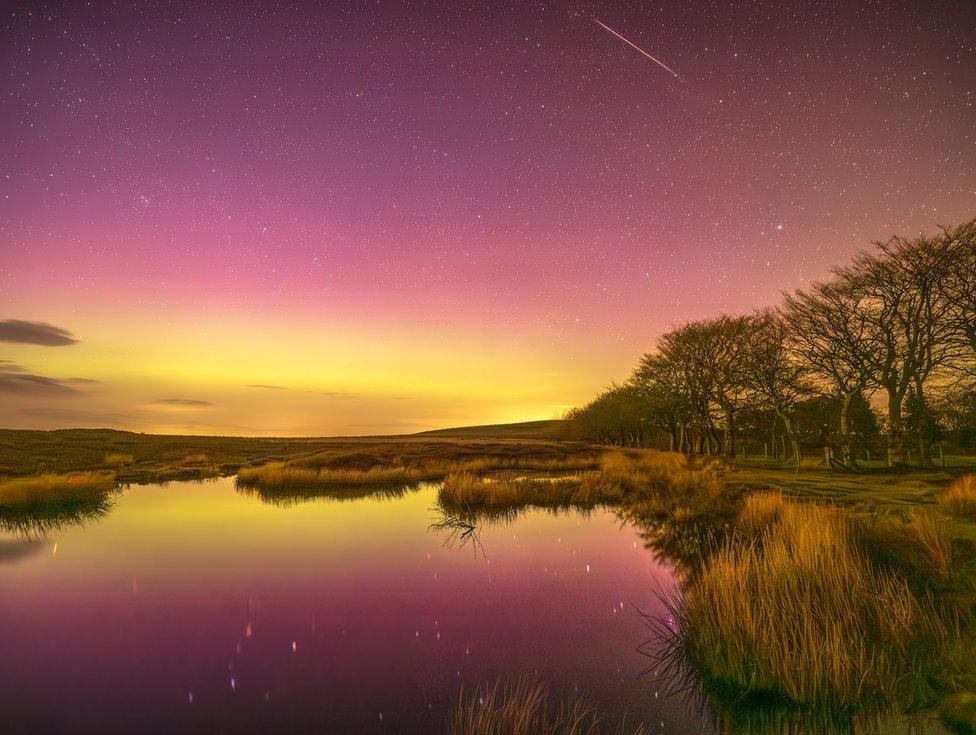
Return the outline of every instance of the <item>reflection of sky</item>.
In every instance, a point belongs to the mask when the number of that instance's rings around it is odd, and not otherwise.
[[[443,537],[427,533],[435,494],[429,489],[395,501],[315,502],[280,509],[234,492],[230,479],[212,483],[129,489],[106,520],[57,532],[57,551],[0,567],[0,637],[7,643],[0,664],[0,682],[13,726],[138,727],[139,731],[206,728],[217,721],[233,732],[277,724],[369,732],[402,732],[437,721],[454,702],[460,683],[468,687],[509,674],[537,672],[558,687],[575,688],[607,703],[667,724],[667,732],[697,732],[695,719],[683,706],[656,698],[653,679],[635,679],[647,662],[634,651],[648,635],[637,610],[656,611],[655,585],[669,578],[641,546],[635,533],[602,511],[585,520],[574,514],[554,517],[535,511],[512,525],[482,528],[483,555],[442,545]]]

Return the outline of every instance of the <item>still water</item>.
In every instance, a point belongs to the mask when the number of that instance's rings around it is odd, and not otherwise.
[[[656,592],[672,583],[670,569],[645,549],[637,531],[606,510],[591,513],[530,511],[512,522],[481,525],[479,547],[446,543],[447,532],[430,527],[437,518],[436,486],[425,486],[397,498],[317,499],[281,507],[236,491],[231,477],[210,482],[131,487],[116,498],[109,515],[29,539],[13,533],[0,534],[0,682],[4,733],[258,733],[437,733],[461,690],[523,674],[542,678],[556,693],[579,691],[610,716],[627,711],[629,723],[644,722],[656,733],[700,733],[708,718],[682,696],[668,696],[651,674],[641,676],[650,661],[636,650],[650,638],[643,615],[665,615]]]

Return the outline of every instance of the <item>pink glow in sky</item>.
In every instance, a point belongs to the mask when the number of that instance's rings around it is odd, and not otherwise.
[[[929,7],[913,3],[736,3],[730,8],[692,3],[301,3],[121,5],[31,4],[4,11],[0,90],[0,318],[51,323],[83,339],[61,348],[0,341],[1,373],[100,381],[47,393],[18,379],[0,380],[0,426],[81,426],[217,433],[374,433],[555,416],[626,373],[662,330],[675,323],[725,310],[750,310],[825,274],[871,240],[928,230],[973,216],[976,197],[976,8],[966,0]],[[595,16],[680,73],[681,82],[593,22]],[[198,401],[162,412],[160,400]]]

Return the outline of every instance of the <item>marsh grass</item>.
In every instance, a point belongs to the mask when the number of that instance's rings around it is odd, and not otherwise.
[[[116,488],[116,477],[113,472],[102,471],[98,472],[82,472],[62,474],[47,474],[28,477],[12,478],[0,481],[0,505],[12,505],[37,502],[54,502],[64,500],[86,499],[93,496],[107,493]]]
[[[976,474],[968,474],[955,479],[944,493],[938,497],[938,503],[947,513],[960,518],[976,521]]]
[[[0,482],[0,529],[28,536],[39,536],[48,531],[104,516],[111,507],[110,493],[117,488],[115,473],[104,472],[53,474],[8,479]]]
[[[688,585],[681,600],[668,601],[676,622],[675,633],[683,651],[714,688],[745,694],[764,693],[806,706],[854,709],[868,701],[895,702],[905,693],[902,686],[922,664],[927,644],[945,634],[943,623],[928,603],[918,600],[903,577],[869,562],[853,521],[837,507],[780,503],[766,497],[758,499],[747,513],[744,524],[754,536],[750,539],[736,538],[712,555],[693,584]],[[921,537],[928,533],[923,523],[917,525]]]
[[[483,477],[467,469],[449,474],[445,479],[440,495],[441,503],[448,507],[475,509],[482,507],[515,507],[521,505],[539,507],[592,506],[620,501],[621,487],[596,472],[554,477],[496,476]]]
[[[265,490],[283,490],[299,488],[348,487],[371,485],[400,486],[415,484],[425,480],[436,479],[444,473],[447,469],[428,466],[408,467],[404,466],[374,467],[366,470],[346,469],[317,469],[278,462],[274,462],[257,467],[239,469],[236,480],[240,486],[261,488]]]
[[[130,465],[134,462],[134,456],[130,454],[118,452],[108,452],[105,457],[104,464],[110,467],[114,467],[118,468]]]
[[[500,682],[490,687],[482,687],[470,695],[461,692],[457,705],[444,730],[445,735],[603,735],[609,733],[620,735],[645,735],[648,731],[642,726],[628,729],[624,723],[610,727],[602,719],[595,708],[584,699],[577,695],[556,701],[544,684],[521,677],[513,682]]]

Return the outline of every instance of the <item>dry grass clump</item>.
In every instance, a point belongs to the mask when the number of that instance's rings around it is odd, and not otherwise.
[[[109,466],[114,467],[121,467],[132,464],[134,462],[134,458],[132,454],[117,452],[108,452],[105,457],[104,463]]]
[[[523,678],[511,683],[498,683],[491,687],[483,687],[467,697],[462,690],[457,706],[444,731],[446,735],[599,735],[612,732],[621,735],[625,732],[624,723],[608,730],[594,708],[577,695],[554,704],[546,685]],[[642,726],[626,731],[634,735],[644,735],[648,731]]]
[[[736,529],[749,537],[756,535],[772,525],[779,522],[781,518],[787,503],[782,494],[778,492],[764,491],[751,494],[745,500],[736,520]]]
[[[244,487],[259,487],[267,489],[309,488],[339,486],[378,485],[407,485],[438,477],[443,468],[394,466],[390,467],[374,467],[368,470],[340,469],[333,470],[323,469],[318,470],[276,462],[252,468],[241,468],[237,475],[237,482]]]
[[[113,472],[102,471],[84,473],[52,474],[15,478],[0,481],[0,504],[4,505],[80,499],[85,499],[112,491],[116,488],[116,477]]]
[[[905,580],[891,572],[873,567],[859,543],[855,525],[841,510],[832,507],[783,503],[778,520],[767,525],[751,542],[728,544],[712,556],[694,584],[686,590],[683,603],[675,606],[681,642],[693,661],[710,680],[745,691],[768,691],[807,705],[856,706],[864,697],[896,701],[899,683],[918,661],[914,644],[941,629],[939,618],[916,598]],[[759,506],[773,507],[767,497],[748,512],[753,520],[762,516]]]
[[[947,577],[951,570],[953,554],[952,536],[946,520],[933,512],[915,511],[904,515],[887,514],[877,518],[863,529],[864,538],[870,553],[886,565],[899,568],[925,584],[933,576]]]
[[[449,506],[469,508],[488,507],[507,507],[519,505],[554,507],[575,505],[580,506],[590,506],[620,500],[621,488],[598,472],[567,476],[534,478],[528,477],[483,477],[466,469],[449,474],[445,479],[440,499]]]
[[[938,503],[945,511],[955,516],[971,520],[976,520],[976,474],[969,474],[960,477],[953,481],[945,493],[938,497]]]
[[[629,511],[635,516],[644,520],[674,518],[676,512],[684,519],[693,516],[716,516],[729,514],[734,508],[738,494],[730,492],[723,479],[723,464],[717,460],[690,457],[679,453],[644,450],[609,453],[604,458],[604,475],[621,487],[629,502]]]

